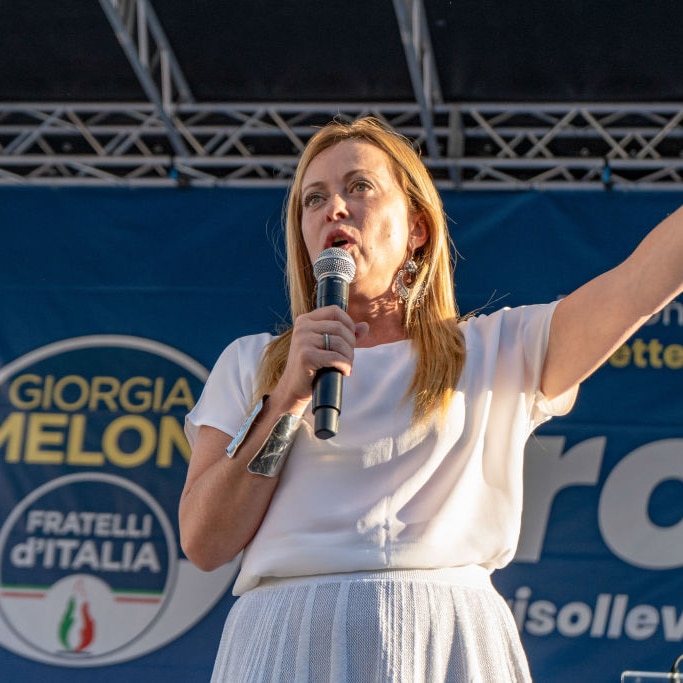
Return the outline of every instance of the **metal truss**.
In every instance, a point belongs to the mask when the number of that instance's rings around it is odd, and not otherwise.
[[[166,118],[153,103],[125,104],[86,103],[0,104],[0,185],[110,185],[285,186],[291,178],[300,152],[313,131],[334,117],[351,120],[366,113],[382,119],[413,140],[439,187],[465,189],[650,189],[683,191],[683,104],[490,104],[432,105],[432,131],[424,129],[420,104],[182,104],[165,107]],[[184,151],[180,153],[169,132],[169,122]],[[430,133],[437,149],[430,151]]]
[[[0,103],[0,185],[283,186],[289,184],[301,150],[314,131],[334,117],[349,120],[368,114],[381,118],[412,140],[439,187],[463,189],[683,189],[683,104],[610,104],[476,103],[448,104],[443,101],[422,0],[392,0],[414,93],[414,103],[319,104],[313,103],[197,104],[152,6],[152,0],[98,0],[149,101],[136,103]]]
[[[429,156],[435,159],[439,157],[440,153],[435,134],[433,115],[435,105],[443,102],[442,94],[425,12],[422,0],[393,0],[394,8],[402,41],[415,98],[420,110],[420,117],[423,127],[426,146]]]
[[[149,101],[154,104],[161,120],[165,125],[168,139],[175,153],[185,155],[187,151],[182,138],[178,133],[170,118],[169,111],[173,102],[194,102],[190,88],[154,10],[149,0],[100,0],[100,4]]]
[[[439,187],[465,189],[576,189],[683,190],[683,106],[671,104],[489,104],[433,105],[433,134],[438,154],[430,153],[419,104],[186,104],[167,107],[167,120],[154,104],[53,103],[47,104],[0,104],[0,185],[111,185],[284,186],[289,182],[302,148],[315,130],[333,117],[350,120],[367,114],[381,118],[414,141]],[[186,152],[179,154],[168,129],[169,121]]]

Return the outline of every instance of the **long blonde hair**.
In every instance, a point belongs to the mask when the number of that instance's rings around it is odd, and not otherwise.
[[[421,265],[411,296],[405,306],[405,329],[417,352],[418,360],[412,381],[406,392],[406,397],[414,397],[413,422],[422,423],[436,410],[443,416],[453,394],[465,361],[465,347],[462,333],[458,325],[459,317],[453,287],[454,252],[441,199],[427,170],[407,138],[372,117],[365,117],[350,123],[335,120],[322,128],[310,139],[301,156],[289,193],[286,208],[286,270],[292,319],[315,308],[316,281],[301,231],[302,209],[302,179],[311,161],[324,150],[344,140],[355,139],[373,144],[388,155],[398,183],[408,198],[411,208],[422,215],[428,230],[428,240],[416,253],[416,258]],[[257,382],[257,396],[269,393],[282,375],[290,348],[291,328],[272,341],[266,351]],[[415,299],[424,282],[423,301],[417,305]]]

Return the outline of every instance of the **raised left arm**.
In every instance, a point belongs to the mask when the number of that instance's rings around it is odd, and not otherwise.
[[[683,291],[683,206],[669,216],[650,232],[631,255],[618,266],[590,281],[559,302],[552,319],[548,347],[542,376],[541,389],[548,398],[558,396],[586,378],[601,366],[617,348],[654,314]]]

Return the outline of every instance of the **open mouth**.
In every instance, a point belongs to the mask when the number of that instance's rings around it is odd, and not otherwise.
[[[347,244],[348,244],[348,240],[342,237],[338,237],[338,238],[333,239],[331,245],[333,247],[341,247]]]

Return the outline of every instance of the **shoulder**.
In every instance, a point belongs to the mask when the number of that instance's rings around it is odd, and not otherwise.
[[[547,349],[551,321],[557,302],[501,309],[489,315],[476,315],[464,322],[462,327],[466,345],[466,361],[461,385],[466,392],[481,392],[482,388],[501,400],[524,394],[528,397],[530,407],[540,388],[543,365]]]
[[[215,364],[214,371],[228,368],[235,365],[237,370],[244,370],[247,368],[252,368],[259,363],[267,346],[275,337],[269,333],[258,333],[237,338],[228,344],[228,346],[222,351]]]
[[[465,340],[467,359],[473,364],[492,362],[496,363],[503,359],[508,363],[520,364],[520,367],[534,367],[543,363],[548,343],[552,318],[558,302],[504,308],[488,315],[481,314],[471,317],[462,323],[462,329]]]
[[[463,320],[460,325],[466,339],[506,337],[516,337],[530,333],[546,334],[556,306],[558,301],[548,303],[502,308],[490,314],[479,314],[473,315]]]
[[[264,332],[240,337],[233,340],[221,353],[221,357],[227,356],[242,355],[246,357],[253,355],[257,355],[261,354],[267,345],[275,338],[272,334]]]

